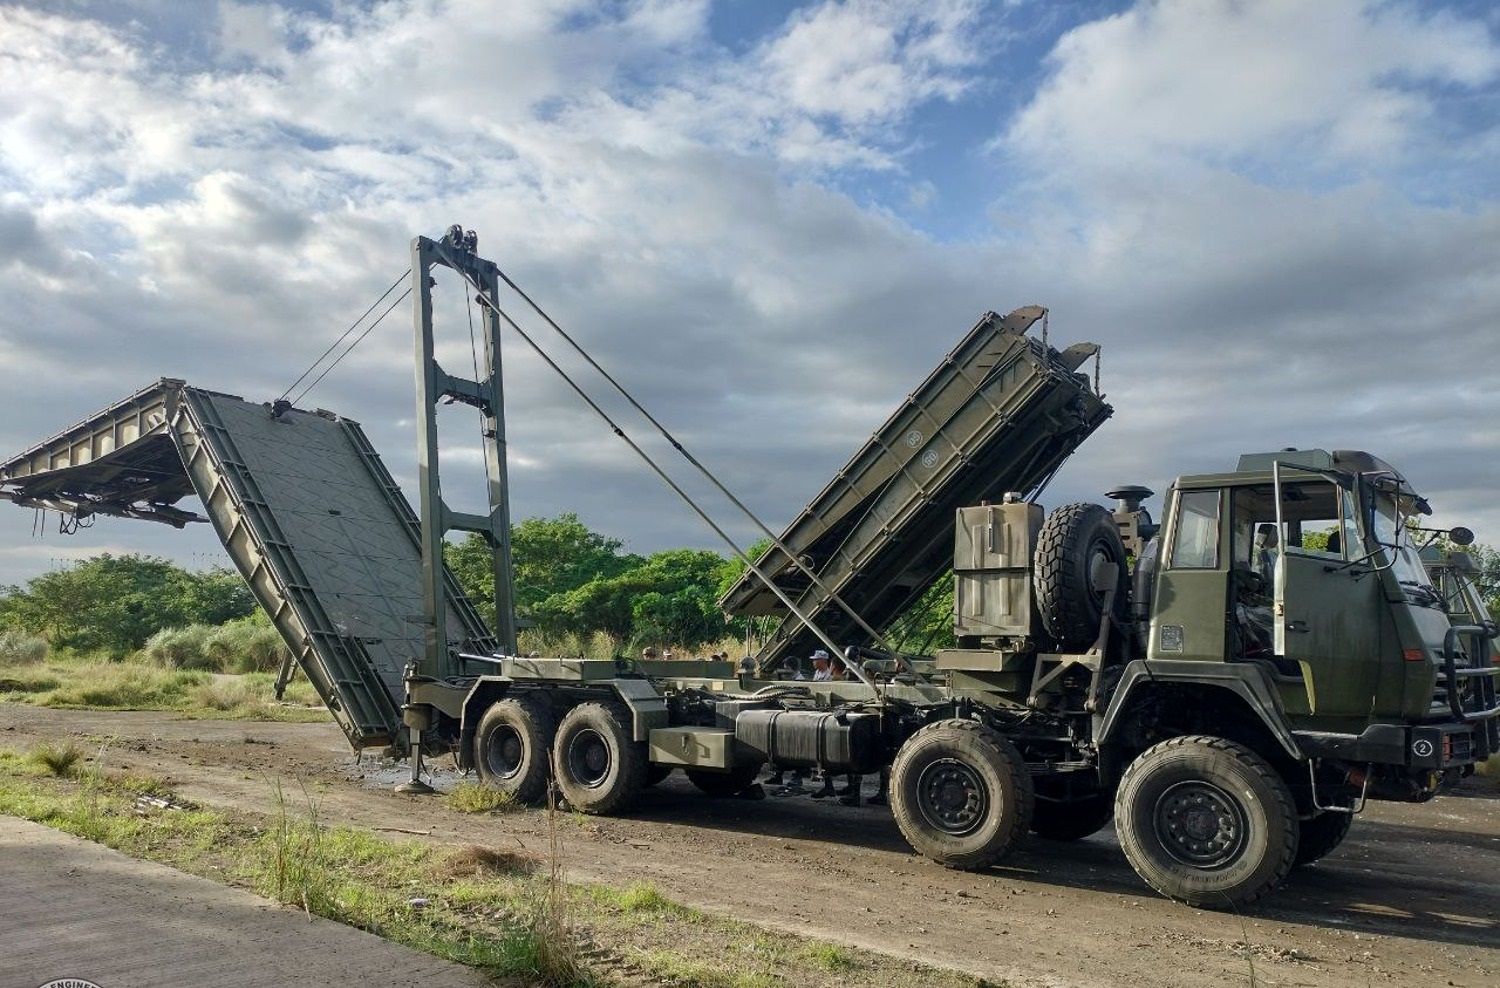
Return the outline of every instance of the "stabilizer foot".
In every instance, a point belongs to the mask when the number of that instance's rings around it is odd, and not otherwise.
[[[412,779],[397,785],[395,788],[395,792],[403,794],[432,794],[438,792],[435,788],[428,784],[418,779]]]

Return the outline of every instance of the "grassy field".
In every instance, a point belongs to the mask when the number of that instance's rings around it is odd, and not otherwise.
[[[192,717],[288,721],[316,721],[329,717],[316,694],[304,678],[292,681],[282,701],[273,699],[274,674],[266,672],[228,674],[196,669],[182,669],[140,653],[118,662],[94,656],[60,653],[29,663],[0,666],[0,700],[46,707],[175,711]]]
[[[323,825],[314,798],[271,781],[277,812],[265,817],[184,805],[152,777],[110,771],[83,750],[68,742],[23,752],[0,749],[0,812],[37,821],[137,856],[257,892],[291,906],[369,931],[414,948],[498,975],[550,986],[668,985],[677,988],[818,988],[872,983],[904,988],[976,988],[986,981],[708,915],[670,900],[649,882],[622,889],[566,882],[557,830],[567,822],[553,814],[553,845],[548,853],[388,839],[369,830]],[[463,798],[466,807],[479,812],[486,801],[472,793]],[[142,794],[157,797],[157,804],[139,801]]]

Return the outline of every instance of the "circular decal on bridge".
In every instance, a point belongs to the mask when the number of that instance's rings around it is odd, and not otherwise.
[[[921,462],[923,466],[930,469],[935,466],[939,458],[937,451],[929,449],[921,456]]]
[[[1412,744],[1412,751],[1414,755],[1420,758],[1430,757],[1434,752],[1434,745],[1430,740],[1424,739],[1419,739]]]
[[[905,441],[908,446],[912,448],[918,447],[924,439],[923,434],[918,430],[915,429],[908,432],[905,437]]]

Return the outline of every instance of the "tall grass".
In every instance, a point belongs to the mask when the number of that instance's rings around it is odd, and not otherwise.
[[[270,895],[283,903],[300,904],[307,914],[330,915],[334,898],[330,893],[330,876],[323,850],[323,831],[319,823],[317,804],[304,792],[305,814],[294,813],[289,806],[280,780],[276,779],[273,790],[276,813],[273,825],[264,838],[270,852],[263,857],[262,883]]]
[[[143,649],[144,654],[155,661],[179,669],[229,673],[274,672],[279,668],[287,652],[278,632],[263,619],[247,618],[216,626],[196,624],[180,628],[163,629],[148,639]]]
[[[45,638],[29,634],[17,629],[7,629],[0,632],[0,668],[36,665],[41,663],[48,657],[49,645]]]
[[[569,633],[551,633],[532,628],[523,630],[518,634],[518,652],[523,655],[536,655],[546,657],[604,659],[612,658],[618,652],[619,642],[613,637],[602,632],[596,632],[586,636]]]
[[[46,706],[61,707],[103,707],[129,709],[154,709],[179,706],[189,699],[191,691],[209,680],[208,673],[176,670],[149,663],[98,663],[90,667],[88,676],[65,681],[41,699]]]
[[[536,950],[534,968],[543,984],[555,986],[586,984],[592,981],[580,955],[577,938],[575,934],[571,902],[565,879],[556,787],[549,783],[547,809],[548,850],[546,859],[548,871],[532,903],[532,913],[528,927]]]

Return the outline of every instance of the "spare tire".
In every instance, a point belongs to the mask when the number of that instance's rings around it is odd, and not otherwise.
[[[1049,515],[1040,531],[1034,556],[1034,585],[1038,610],[1046,632],[1062,648],[1081,650],[1093,645],[1099,634],[1108,580],[1097,583],[1094,575],[1096,562],[1105,573],[1112,567],[1117,574],[1114,612],[1119,619],[1126,615],[1127,577],[1126,553],[1118,529],[1110,512],[1098,504],[1080,503],[1062,506]]]

